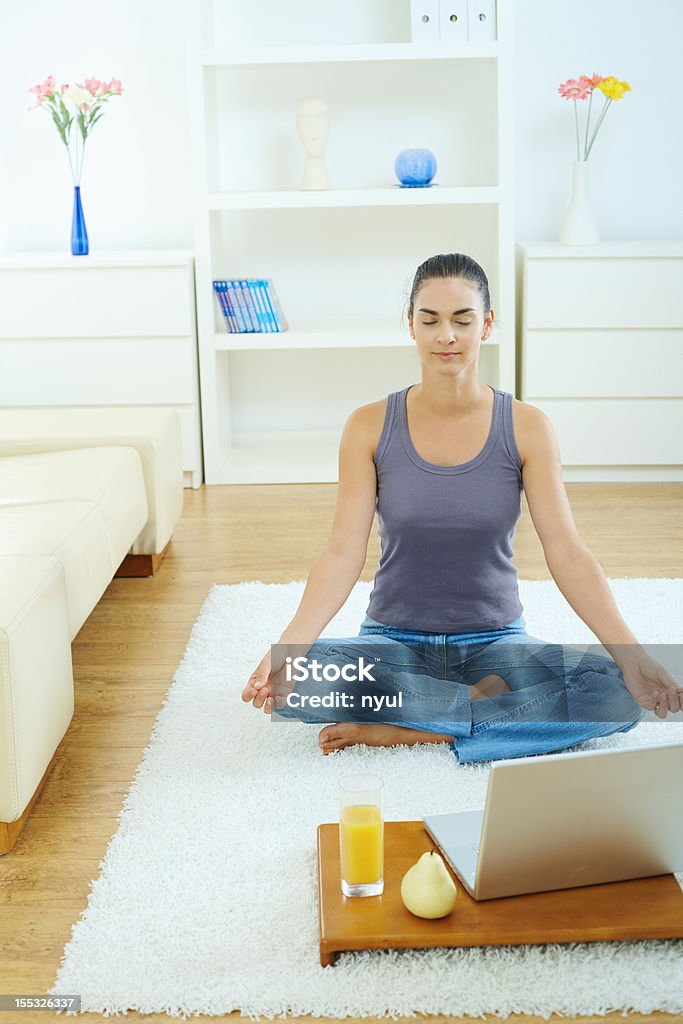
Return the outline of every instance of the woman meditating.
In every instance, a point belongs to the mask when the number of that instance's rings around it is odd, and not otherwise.
[[[478,380],[479,347],[489,339],[494,318],[487,278],[479,264],[462,253],[434,255],[417,268],[409,298],[408,323],[421,364],[421,381],[351,412],[340,441],[337,503],[329,541],[311,569],[299,607],[277,642],[276,665],[269,650],[248,680],[241,698],[268,713],[305,721],[329,722],[319,733],[318,743],[325,754],[359,743],[382,746],[428,742],[448,744],[461,762],[552,752],[593,737],[634,729],[648,709],[661,719],[682,709],[683,692],[664,667],[647,654],[619,613],[602,568],[578,535],[563,483],[559,450],[551,422],[542,411]],[[343,715],[292,706],[274,691],[290,644],[293,655],[334,654],[355,662],[365,649],[375,655],[381,676],[380,692],[405,695],[406,717]],[[551,573],[564,597],[610,654],[587,654],[568,645],[552,644],[527,635],[512,553],[512,538],[521,510],[522,487]],[[365,618],[356,637],[317,641],[321,632],[346,601],[363,568],[375,510],[378,516],[381,556]]]

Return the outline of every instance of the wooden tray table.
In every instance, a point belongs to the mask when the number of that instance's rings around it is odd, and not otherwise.
[[[435,848],[421,821],[385,821],[385,890],[381,896],[348,898],[341,893],[338,823],[323,823],[317,828],[320,938],[320,965],[333,966],[338,952],[367,949],[420,948],[675,938],[683,938],[683,891],[672,874],[479,901],[474,900],[448,866],[457,888],[456,905],[449,916],[433,920],[419,919],[403,906],[399,887],[404,874],[424,852]]]

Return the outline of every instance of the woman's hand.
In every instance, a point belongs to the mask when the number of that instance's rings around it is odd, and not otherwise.
[[[242,692],[242,701],[247,702],[252,702],[254,707],[259,709],[265,705],[266,713],[272,711],[272,700],[268,683],[272,666],[271,652],[269,649],[250,676]]]
[[[274,644],[275,658],[272,654],[273,648],[269,649],[250,676],[242,693],[243,702],[252,702],[254,707],[258,709],[262,708],[267,713],[272,713],[274,707],[283,707],[287,696],[294,689],[294,682],[286,679],[285,662],[288,652],[292,658],[301,654],[301,644],[294,644],[291,649],[284,643]]]
[[[619,665],[627,688],[637,702],[647,710],[653,710],[659,719],[665,719],[669,712],[674,714],[683,708],[683,687],[678,686],[665,667],[643,651],[635,653]]]

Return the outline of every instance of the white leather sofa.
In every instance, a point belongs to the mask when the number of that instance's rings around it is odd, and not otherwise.
[[[0,854],[10,852],[47,776],[57,748],[72,719],[74,706],[71,643],[114,575],[149,575],[155,571],[183,509],[183,481],[180,419],[176,410],[144,407],[0,409]]]

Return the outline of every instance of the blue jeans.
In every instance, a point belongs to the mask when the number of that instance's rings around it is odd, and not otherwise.
[[[392,627],[366,616],[356,637],[324,639],[312,644],[307,658],[335,656],[335,663],[357,661],[365,652],[379,662],[378,692],[385,694],[403,693],[404,718],[365,716],[361,721],[390,721],[399,726],[452,736],[450,747],[459,762],[465,763],[554,752],[593,738],[633,729],[646,713],[626,688],[621,671],[608,655],[586,652],[568,645],[552,644],[528,635],[523,616],[498,629],[464,633],[441,633]],[[358,714],[284,707],[275,716],[306,721],[327,722],[358,719]],[[505,682],[508,692],[472,701],[469,687],[493,674]],[[307,682],[295,692],[314,692],[315,687]]]

